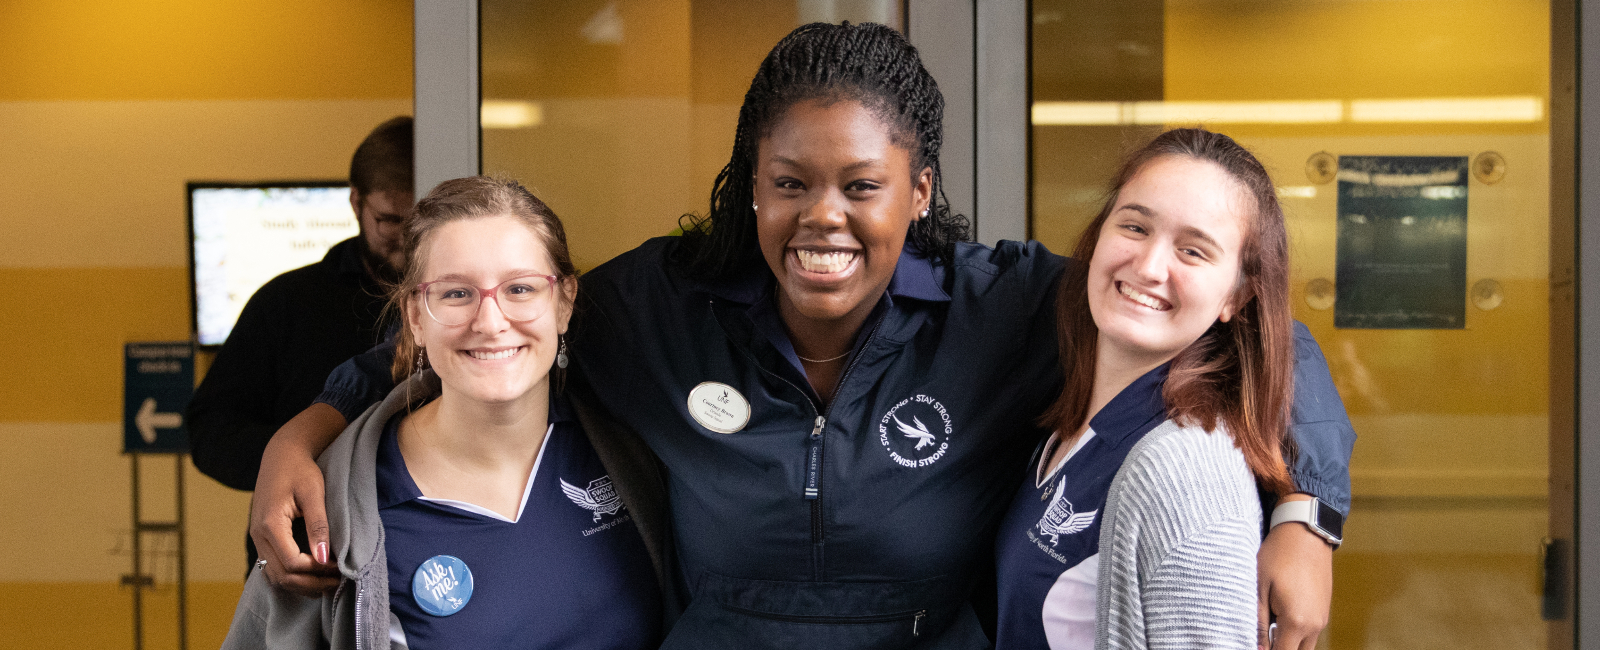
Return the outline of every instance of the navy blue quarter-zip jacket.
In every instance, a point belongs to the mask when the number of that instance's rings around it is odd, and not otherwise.
[[[677,238],[652,240],[585,275],[570,353],[576,370],[604,407],[639,432],[665,465],[681,572],[692,601],[663,647],[974,648],[988,643],[967,603],[974,569],[985,555],[1016,483],[1015,476],[1042,433],[1032,422],[1061,390],[1054,330],[1054,292],[1065,261],[1036,244],[1003,243],[997,250],[963,243],[953,263],[937,266],[906,249],[886,293],[863,328],[831,404],[825,405],[813,394],[776,313],[773,278],[764,266],[730,283],[689,280],[670,260]],[[717,384],[713,397],[748,405],[748,422],[701,422],[692,393],[704,383]]]

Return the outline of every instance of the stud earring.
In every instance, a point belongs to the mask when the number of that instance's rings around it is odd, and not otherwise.
[[[757,204],[753,202],[752,205],[752,210],[754,211],[758,211],[758,206]]]
[[[567,352],[567,347],[563,336],[558,334],[559,340],[559,345],[558,352],[556,356],[556,366],[562,370],[568,367],[569,359]]]
[[[924,209],[919,215],[923,218],[927,218],[929,214],[929,210],[928,209]]]

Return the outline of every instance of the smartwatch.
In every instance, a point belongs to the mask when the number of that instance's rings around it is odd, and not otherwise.
[[[1308,500],[1288,501],[1277,506],[1271,516],[1269,530],[1283,523],[1294,522],[1302,523],[1314,533],[1323,538],[1336,549],[1341,545],[1344,516],[1332,507],[1314,497]]]

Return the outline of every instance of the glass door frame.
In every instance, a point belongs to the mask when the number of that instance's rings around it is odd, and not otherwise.
[[[1567,0],[1552,5],[1552,110],[1551,133],[1552,177],[1552,298],[1552,373],[1563,372],[1573,391],[1560,402],[1575,410],[1566,421],[1574,434],[1563,458],[1557,458],[1556,436],[1552,435],[1552,531],[1557,531],[1556,496],[1573,509],[1559,519],[1573,535],[1571,559],[1576,568],[1563,572],[1576,578],[1575,586],[1556,585],[1557,594],[1575,596],[1576,622],[1569,632],[1573,646],[1589,650],[1600,650],[1600,11],[1584,12],[1582,4]],[[1558,467],[1576,482],[1562,485],[1555,480]],[[1552,394],[1552,425],[1555,430],[1557,396]],[[1555,330],[1558,312],[1569,330]],[[1556,179],[1573,179],[1575,183],[1564,188]]]
[[[1031,3],[1026,0],[906,0],[905,11],[909,37],[940,86],[946,102],[944,117],[945,137],[941,154],[942,178],[953,209],[973,219],[975,240],[991,245],[1000,240],[1028,240],[1031,209],[1030,121],[1031,79]]]
[[[414,5],[414,178],[415,198],[420,199],[441,181],[482,173],[480,113],[481,95],[480,57],[480,16],[478,0],[415,0]]]

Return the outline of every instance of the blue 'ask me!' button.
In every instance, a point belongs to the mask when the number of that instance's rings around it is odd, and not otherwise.
[[[415,601],[422,610],[434,616],[449,616],[461,610],[471,598],[474,587],[473,577],[467,565],[457,557],[446,555],[437,555],[423,562],[413,575],[412,590]]]
[[[125,344],[125,361],[124,452],[159,453],[187,453],[189,448],[183,416],[193,392],[194,377],[193,348],[189,341],[172,342],[142,342]]]

